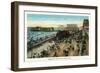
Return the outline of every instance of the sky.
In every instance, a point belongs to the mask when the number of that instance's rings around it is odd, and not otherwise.
[[[27,14],[27,26],[34,27],[38,26],[43,27],[59,27],[60,25],[67,26],[67,24],[77,24],[79,27],[82,26],[84,18],[85,19],[89,19],[89,17],[87,16],[80,16],[76,15],[78,16],[74,15],[55,15],[41,14]]]

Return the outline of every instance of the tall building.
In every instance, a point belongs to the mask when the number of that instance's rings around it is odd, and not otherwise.
[[[88,19],[84,19],[83,22],[83,36],[86,32],[89,36],[89,20]]]
[[[78,26],[76,25],[78,24],[67,24],[67,25],[66,29],[71,31],[75,31],[79,30]]]
[[[59,30],[63,31],[65,28],[65,26],[64,25],[60,25],[58,30]]]
[[[87,29],[88,31],[89,27],[89,20],[88,19],[84,19],[83,24],[83,29]]]

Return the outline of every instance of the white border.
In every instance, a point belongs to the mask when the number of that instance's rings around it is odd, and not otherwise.
[[[33,67],[31,68],[38,67],[42,67],[55,66],[70,65],[75,65],[90,64],[94,64],[95,62],[95,38],[94,40],[95,36],[95,24],[94,26],[95,22],[95,11],[91,9],[87,9],[71,8],[66,8],[56,7],[52,7],[36,6],[26,6],[20,5],[19,8],[19,56],[18,54],[19,58],[19,68],[28,68],[29,66],[29,68]],[[51,58],[49,58],[53,60],[49,60],[45,58],[44,58],[41,60],[36,60],[35,63],[32,59],[32,61],[25,61],[24,57],[25,55],[24,48],[25,50],[24,46],[24,29],[26,30],[26,28],[24,28],[24,14],[24,10],[40,11],[47,11],[62,12],[67,12],[82,13],[88,13],[90,14],[89,19],[90,22],[88,23],[90,24],[89,27],[89,56],[76,57],[72,57],[57,59]],[[28,31],[25,31],[26,32]]]
[[[89,22],[90,20],[90,14],[86,14],[82,13],[83,14],[76,13],[78,14],[72,13],[67,12],[69,13],[61,13],[57,12],[59,13],[52,12],[48,13],[49,12],[38,12],[34,11],[36,12],[32,11],[34,12],[30,11],[32,12],[28,11],[24,11],[25,19],[24,17],[25,21],[25,25],[24,23],[25,27],[25,30],[26,28],[25,33],[25,59],[24,60],[28,62],[31,61],[31,62],[36,61],[40,61],[49,60],[53,60],[54,58],[55,57],[51,58],[53,57],[45,58],[40,58],[28,59],[27,56],[27,14],[40,14],[53,15],[68,15],[81,16],[89,16]],[[73,57],[74,56],[70,57],[72,56],[68,57],[59,57],[55,58],[58,60],[59,59],[65,60],[63,59],[72,59],[72,58],[76,59],[77,57],[78,59],[77,55],[76,58],[75,57],[76,56]]]

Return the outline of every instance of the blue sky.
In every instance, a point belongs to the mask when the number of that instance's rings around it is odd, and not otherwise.
[[[84,19],[88,19],[88,16],[80,16],[66,15],[52,15],[38,14],[28,14],[27,17],[28,20],[31,21],[41,21],[39,20],[44,21],[67,21],[65,22],[70,21],[80,21]]]
[[[55,15],[41,14],[27,14],[27,19],[29,27],[30,26],[39,26],[39,25],[43,26],[44,23],[44,26],[55,26],[55,27],[61,25],[65,25],[66,27],[66,24],[77,24],[78,26],[82,26],[84,18],[85,19],[89,19],[89,17],[87,16],[83,16],[69,15]],[[49,25],[47,25],[47,24],[48,24]]]

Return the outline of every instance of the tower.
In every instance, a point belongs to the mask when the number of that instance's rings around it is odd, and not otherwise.
[[[89,27],[89,20],[88,19],[84,19],[83,23],[83,27],[84,29],[88,29]]]

